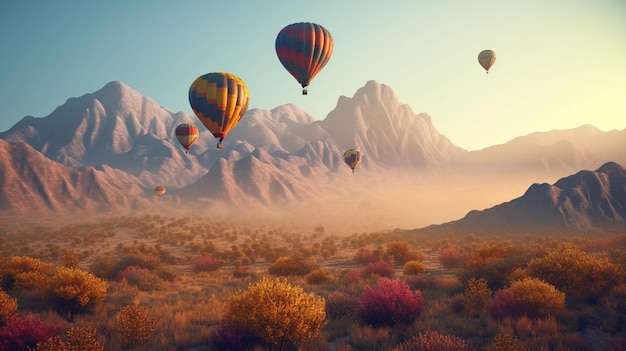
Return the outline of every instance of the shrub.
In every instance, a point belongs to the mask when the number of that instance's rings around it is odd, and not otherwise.
[[[333,277],[327,272],[324,270],[320,269],[316,269],[312,271],[305,277],[306,282],[313,285],[315,284],[319,284],[332,280]]]
[[[168,281],[174,281],[176,279],[178,272],[176,266],[172,265],[160,265],[154,272],[157,276],[163,280]]]
[[[45,283],[45,295],[62,316],[72,321],[76,313],[82,312],[91,306],[99,302],[103,301],[106,295],[108,284],[103,280],[94,276],[90,273],[75,268],[59,267],[53,276],[48,279]]]
[[[463,256],[460,251],[455,248],[450,247],[442,250],[439,254],[438,260],[441,265],[446,268],[458,268],[463,266]]]
[[[417,252],[410,249],[407,243],[401,240],[398,240],[387,243],[384,255],[386,260],[401,265],[411,260],[423,260],[423,255]]]
[[[554,286],[536,278],[526,278],[522,280],[514,282],[508,290],[515,294],[524,305],[528,316],[531,317],[550,315],[565,308],[565,294],[557,290]]]
[[[607,259],[597,257],[572,246],[563,246],[549,252],[545,257],[534,259],[529,262],[527,269],[529,275],[543,280],[553,285],[569,297],[576,298],[595,298],[607,292],[613,287],[622,282],[624,277],[624,268],[619,265],[613,264]]]
[[[317,268],[317,264],[310,259],[305,258],[301,257],[281,256],[273,263],[269,266],[268,271],[270,274],[278,276],[301,275],[305,275],[309,273],[314,269]]]
[[[116,324],[119,335],[120,344],[125,348],[134,348],[145,344],[152,339],[153,336],[156,329],[156,320],[149,315],[145,307],[138,305],[128,305],[121,310],[116,319]]]
[[[427,331],[411,338],[398,346],[397,351],[411,351],[415,350],[426,351],[469,351],[474,349],[469,344],[459,337],[452,335],[445,335],[435,331]]]
[[[33,289],[40,289],[41,287],[40,283],[52,274],[53,270],[53,265],[42,261],[38,259],[25,256],[12,256],[4,263],[3,267],[2,286],[8,289],[13,288],[18,290]]]
[[[154,290],[159,286],[160,282],[160,278],[154,273],[148,269],[137,266],[128,266],[122,271],[118,273],[118,280],[126,280],[130,284],[136,286],[141,290],[146,291]]]
[[[487,351],[517,351],[521,349],[518,346],[518,338],[510,334],[506,334],[498,333],[493,339],[491,344],[487,347]]]
[[[192,262],[192,270],[196,272],[209,272],[214,271],[220,268],[224,265],[224,260],[210,256],[202,256]]]
[[[209,344],[216,350],[250,350],[254,349],[254,346],[263,342],[263,341],[249,331],[238,330],[226,315],[222,320],[219,327],[211,331],[209,335]]]
[[[495,319],[501,320],[507,317],[517,317],[523,315],[524,311],[524,306],[515,293],[507,289],[501,289],[496,291],[492,300],[487,306],[487,310],[490,316]]]
[[[70,268],[77,268],[80,262],[80,258],[78,256],[72,249],[67,249],[69,250],[65,250],[65,251],[61,257],[61,261],[63,266]]]
[[[102,255],[94,258],[89,266],[89,271],[96,276],[100,278],[107,279],[115,279],[118,272],[118,268],[117,268],[119,264],[116,258],[111,255]]]
[[[117,264],[116,270],[119,271],[125,270],[124,269],[129,266],[138,266],[152,270],[157,268],[160,265],[161,261],[159,256],[150,254],[131,254],[123,257]]]
[[[381,260],[382,258],[373,251],[368,249],[361,249],[355,253],[353,257],[353,261],[357,264],[359,265],[363,265]]]
[[[420,261],[410,260],[405,263],[403,269],[403,274],[406,275],[416,275],[425,272],[426,268],[424,263]]]
[[[55,325],[50,325],[46,324],[40,320],[32,317],[19,317],[15,316],[7,319],[5,325],[0,330],[0,349],[8,351],[21,351],[36,347],[37,343],[46,340],[55,335],[59,332],[59,327]]]
[[[96,332],[95,328],[70,327],[66,332],[64,341],[60,336],[54,336],[43,342],[39,342],[33,351],[104,351],[104,346],[97,341],[95,336]]]
[[[357,307],[357,302],[354,297],[350,295],[340,291],[334,291],[327,296],[326,301],[326,311],[329,317],[337,319],[351,316],[354,314]]]
[[[376,276],[380,277],[393,278],[394,274],[393,266],[387,262],[381,261],[373,262],[361,268],[360,273],[361,278]]]
[[[545,282],[535,278],[526,278],[522,280],[514,282],[510,288],[497,291],[488,307],[488,312],[493,318],[500,319],[507,317],[517,317],[523,315],[533,318],[552,314],[565,308],[565,294],[559,291],[553,286]]]
[[[399,323],[406,324],[413,322],[421,313],[424,308],[424,301],[421,292],[411,290],[407,283],[401,280],[395,279],[381,278],[378,282],[377,286],[367,286],[358,299],[357,314],[358,319],[363,323],[375,326],[395,325]]]
[[[18,308],[17,299],[11,297],[4,291],[0,289],[0,326],[4,325],[4,323],[8,318],[13,316],[16,312]]]
[[[318,334],[326,322],[325,301],[311,293],[305,293],[301,287],[292,285],[280,279],[270,280],[264,277],[261,281],[249,286],[246,290],[238,292],[230,296],[227,301],[227,309],[224,317],[229,325],[241,333],[254,335],[269,345],[278,345],[281,350],[287,342],[296,343],[313,338]]]
[[[491,300],[492,291],[487,285],[487,281],[484,279],[477,279],[473,278],[468,281],[467,286],[463,294],[464,298],[464,308],[465,312],[472,316],[480,314]]]

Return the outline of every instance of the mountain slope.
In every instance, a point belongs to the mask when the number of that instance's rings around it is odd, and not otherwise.
[[[9,143],[0,139],[0,188],[2,192],[0,199],[0,210],[15,213],[27,213],[32,214],[53,212],[62,213],[79,213],[108,210],[137,208],[147,204],[146,200],[141,198],[146,193],[135,184],[136,180],[122,172],[106,167],[102,170],[97,170],[91,166],[80,170],[65,166],[49,159],[25,143]]]
[[[334,139],[341,148],[345,149],[357,147],[372,161],[386,166],[429,168],[438,168],[445,162],[454,156],[464,155],[466,151],[454,145],[448,138],[437,132],[432,123],[430,116],[426,114],[415,114],[408,105],[399,102],[394,92],[389,86],[372,81],[368,81],[365,86],[359,89],[352,98],[340,97],[336,107],[320,124]]]
[[[173,186],[182,186],[209,171],[196,160],[198,154],[202,152],[202,143],[195,145],[192,153],[186,156],[173,135],[173,129],[179,123],[193,118],[182,113],[173,113],[161,107],[153,100],[143,96],[120,82],[111,82],[97,92],[70,99],[52,112],[49,116],[41,118],[25,117],[9,130],[0,134],[0,138],[10,142],[22,142],[27,143],[51,159],[63,164],[74,167],[109,165],[136,176],[142,181],[142,185],[149,187],[158,182],[168,183]]]
[[[594,169],[609,161],[626,164],[626,153],[620,151],[626,149],[626,130],[604,132],[590,125],[584,125],[577,128],[534,133],[516,138],[506,143],[467,153],[454,158],[451,163],[453,169],[465,172],[483,172],[487,171],[525,173],[570,174],[582,169]]]
[[[482,211],[472,211],[460,220],[440,225],[424,228],[428,232],[471,231],[492,234],[502,233],[547,232],[617,229],[622,230],[626,229],[626,169],[615,162],[608,162],[595,171],[584,170],[559,180],[552,185],[546,183],[533,185],[520,197],[513,200]]]

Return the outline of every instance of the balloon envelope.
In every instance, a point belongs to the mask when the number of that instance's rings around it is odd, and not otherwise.
[[[194,124],[188,123],[184,123],[177,126],[175,130],[176,138],[180,143],[186,150],[187,153],[190,147],[197,139],[199,135],[198,128]]]
[[[246,84],[238,77],[230,73],[219,72],[215,73],[209,73],[199,77],[193,82],[189,90],[189,98],[190,104],[196,116],[211,133],[217,138],[219,138],[218,148],[221,148],[223,140],[233,127],[237,124],[247,111],[249,104],[249,92]]]
[[[328,62],[332,54],[334,43],[329,31],[320,25],[314,23],[304,22],[290,24],[282,29],[277,36],[275,43],[275,50],[280,61],[289,73],[300,83],[303,88],[307,87],[311,81],[321,70]],[[306,89],[303,89],[303,94],[307,94]]]
[[[154,190],[155,194],[159,196],[160,197],[164,195],[166,191],[166,190],[164,186],[156,186]]]
[[[361,163],[362,158],[362,154],[359,150],[359,149],[354,148],[346,151],[343,155],[344,161],[352,170],[354,173],[354,169]]]
[[[478,58],[478,60],[479,64],[486,70],[487,74],[489,70],[493,65],[495,63],[496,57],[495,51],[491,50],[484,50],[479,53]]]

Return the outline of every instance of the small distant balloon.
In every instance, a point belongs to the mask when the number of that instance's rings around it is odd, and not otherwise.
[[[489,73],[489,69],[492,67],[495,62],[496,59],[496,55],[495,51],[491,50],[484,50],[479,53],[478,57],[478,61],[481,66],[485,69],[487,74]]]
[[[302,22],[291,24],[283,28],[276,37],[275,46],[276,53],[281,63],[285,68],[301,85],[303,89],[302,94],[307,95],[307,87],[315,76],[319,73],[329,60],[332,54],[334,46],[333,39],[329,31],[320,25],[313,23]]]
[[[158,186],[154,188],[154,190],[155,194],[160,198],[165,194],[166,190],[167,189],[163,186]]]
[[[211,133],[219,140],[217,148],[221,149],[223,146],[222,142],[229,132],[240,120],[245,114],[249,105],[249,91],[247,86],[243,80],[233,74],[221,72],[209,73],[199,77],[193,82],[189,90],[189,102],[196,116]]]
[[[184,123],[177,126],[175,130],[176,138],[185,149],[187,154],[191,146],[198,138],[199,134],[198,129],[194,124],[188,123]]]
[[[355,169],[361,162],[362,160],[362,153],[357,148],[353,148],[346,151],[345,151],[343,155],[344,161],[352,170],[353,174]]]

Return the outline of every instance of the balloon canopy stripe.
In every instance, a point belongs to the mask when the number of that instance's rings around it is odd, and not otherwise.
[[[215,137],[224,138],[228,133],[247,111],[249,99],[249,92],[244,82],[239,78],[234,75],[227,73],[209,73],[196,79],[191,86],[189,92],[189,98],[190,104],[196,115],[201,121],[212,133]]]
[[[278,57],[281,63],[298,82],[304,87],[308,86],[310,82],[324,66],[329,61],[333,48],[333,43],[331,35],[326,29],[319,25],[312,23],[305,23],[301,22],[292,24],[282,29],[276,38],[275,47]]]

